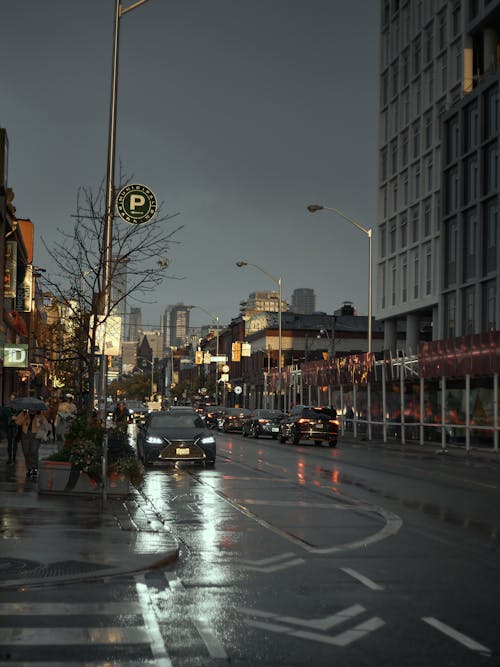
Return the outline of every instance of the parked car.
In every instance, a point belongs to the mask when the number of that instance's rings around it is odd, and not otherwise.
[[[226,408],[219,420],[219,430],[226,432],[231,431],[241,431],[242,429],[245,418],[249,416],[251,412],[249,409],[243,408]]]
[[[138,455],[145,465],[161,462],[171,463],[179,461],[188,461],[203,464],[208,467],[214,466],[216,458],[216,441],[213,433],[207,429],[201,417],[193,410],[174,408],[165,412],[151,412],[146,418],[145,423],[138,426],[137,439],[137,449]]]
[[[281,421],[285,418],[285,414],[281,411],[277,410],[259,409],[255,409],[244,421],[242,429],[242,436],[249,437],[258,438],[263,435],[270,436],[274,439],[277,439],[279,432],[279,426]]]
[[[127,409],[129,413],[129,417],[130,421],[143,421],[149,412],[148,408],[145,404],[140,401],[132,400],[126,400],[125,403]]]
[[[205,412],[204,416],[204,420],[207,428],[218,428],[218,419],[219,415],[223,412],[224,408],[216,405],[211,405],[213,406],[208,406]]]
[[[331,447],[336,447],[337,443],[339,428],[339,423],[331,408],[297,405],[292,408],[290,415],[281,421],[279,428],[279,440],[282,444],[289,440],[296,445],[303,440],[312,440],[315,444],[320,445],[325,441]]]

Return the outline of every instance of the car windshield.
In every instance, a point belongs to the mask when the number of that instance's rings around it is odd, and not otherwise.
[[[283,417],[283,413],[279,411],[273,410],[263,410],[259,412],[258,411],[257,416],[261,418],[266,418],[270,419]]]
[[[180,411],[179,412],[159,413],[152,415],[150,423],[151,427],[160,429],[165,428],[170,428],[174,429],[183,428],[204,428],[204,422],[196,412]]]

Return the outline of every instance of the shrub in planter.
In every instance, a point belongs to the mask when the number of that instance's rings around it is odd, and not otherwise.
[[[67,434],[62,448],[46,459],[50,461],[63,461],[71,463],[73,471],[84,472],[93,480],[100,484],[102,480],[102,455],[105,429],[99,424],[90,424],[83,418],[77,418],[72,424]],[[134,449],[129,445],[126,428],[118,427],[108,432],[108,477],[126,477],[134,487],[140,487],[144,479],[144,468],[137,458]]]

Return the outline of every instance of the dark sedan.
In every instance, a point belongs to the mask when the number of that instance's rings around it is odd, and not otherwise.
[[[249,437],[258,438],[261,436],[269,436],[276,440],[279,433],[279,426],[281,421],[285,418],[285,414],[278,410],[256,409],[245,420],[243,424],[242,433],[243,437]]]
[[[284,443],[289,440],[296,445],[302,440],[312,440],[315,444],[320,445],[326,441],[330,447],[336,447],[337,443],[339,427],[339,423],[331,408],[299,405],[293,407],[290,415],[283,420],[280,425],[279,436],[280,442]]]
[[[227,408],[219,419],[219,429],[224,432],[233,431],[241,431],[243,426],[244,421],[250,414],[250,410],[245,408]]]
[[[166,412],[154,412],[147,415],[144,425],[138,425],[137,442],[137,449],[138,455],[145,465],[160,462],[174,463],[180,461],[186,461],[204,464],[208,467],[214,466],[216,457],[216,441],[214,435],[206,428],[203,420],[195,411],[179,410],[174,410]]]

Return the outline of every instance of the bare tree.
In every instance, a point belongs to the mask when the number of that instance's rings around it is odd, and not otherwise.
[[[175,234],[183,225],[172,228],[169,222],[179,214],[162,214],[160,205],[156,217],[144,224],[130,224],[116,218],[113,225],[111,263],[109,267],[109,280],[111,287],[108,291],[109,299],[104,299],[103,271],[106,254],[104,244],[105,190],[102,185],[95,195],[90,188],[83,187],[78,191],[76,212],[71,229],[57,229],[60,239],[49,244],[42,238],[43,245],[55,264],[53,270],[44,275],[44,281],[53,296],[64,307],[68,323],[62,353],[60,359],[66,363],[74,361],[76,372],[78,366],[86,371],[89,393],[93,397],[94,379],[96,367],[95,355],[98,326],[102,325],[111,316],[119,313],[120,306],[130,296],[135,302],[150,303],[155,302],[151,295],[166,279],[180,279],[168,273],[169,257]],[[120,281],[122,289],[118,291],[111,288]],[[125,287],[122,280],[125,270],[127,278]]]

